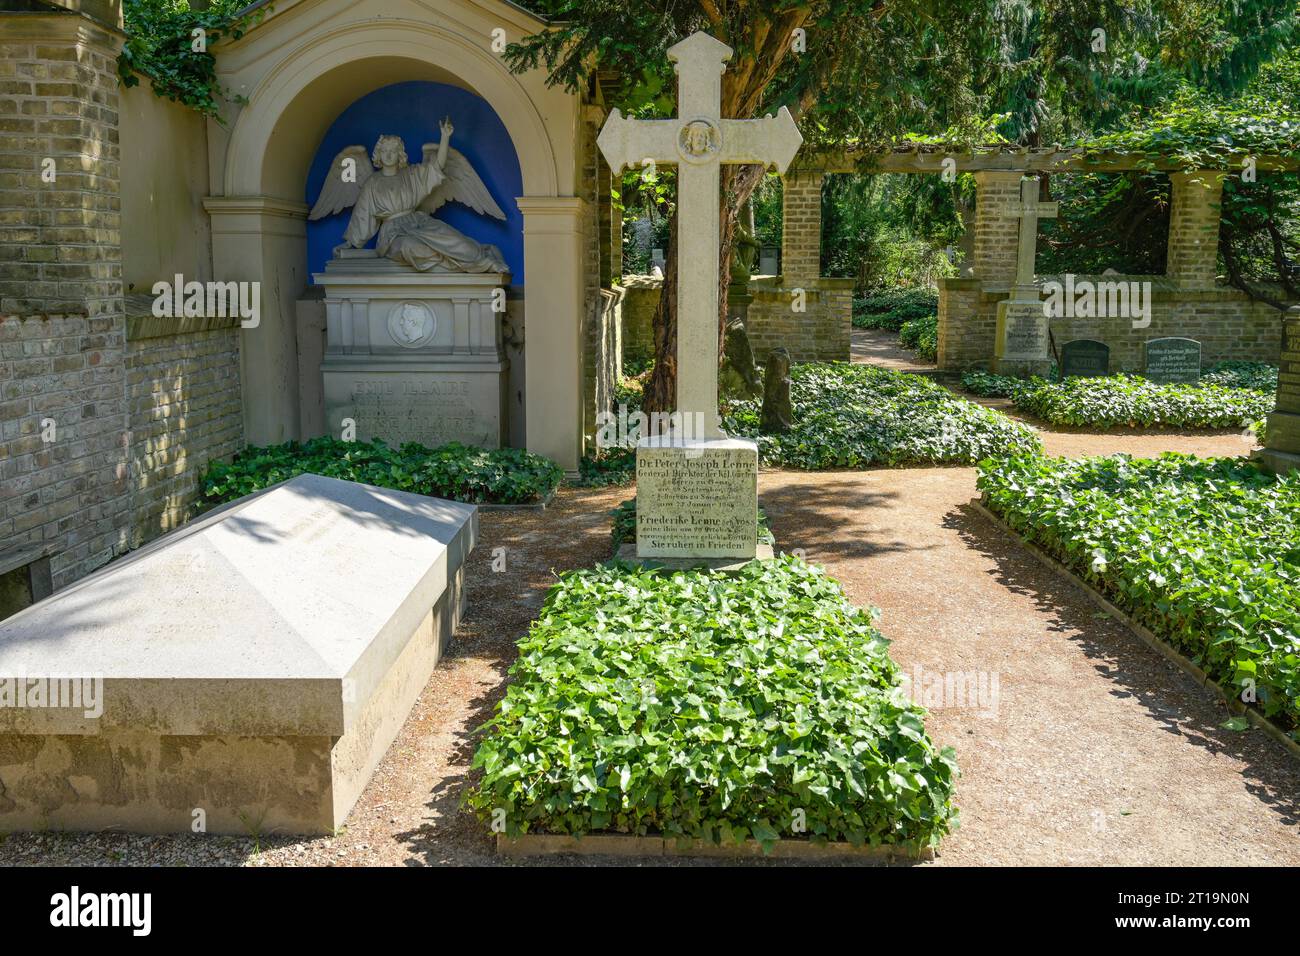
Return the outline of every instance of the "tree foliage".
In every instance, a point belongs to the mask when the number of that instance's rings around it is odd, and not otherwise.
[[[149,79],[157,95],[176,101],[207,115],[218,116],[220,109],[219,97],[223,95],[216,78],[215,59],[210,51],[211,45],[226,36],[241,37],[246,30],[264,17],[268,8],[261,8],[241,17],[238,12],[247,5],[246,0],[214,0],[203,9],[192,9],[186,0],[123,0],[123,15],[127,38],[118,60],[118,73],[125,87],[136,86],[141,75]]]

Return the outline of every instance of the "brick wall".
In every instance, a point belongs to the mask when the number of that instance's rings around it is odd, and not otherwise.
[[[794,362],[850,361],[851,321],[853,280],[822,277],[806,279],[801,286],[804,293],[804,312],[794,311],[795,292],[788,277],[751,280],[750,289],[753,299],[749,307],[747,325],[751,347],[756,360],[762,364],[771,349],[781,347],[788,349]]]
[[[1200,340],[1205,364],[1229,360],[1277,362],[1281,346],[1281,318],[1277,310],[1250,300],[1244,293],[1229,287],[1190,288],[1160,276],[1075,276],[1075,282],[1151,282],[1151,326],[1134,329],[1130,317],[1053,318],[1049,326],[1058,349],[1070,340],[1088,338],[1106,342],[1111,348],[1112,370],[1136,372],[1143,369],[1145,341],[1170,335]],[[940,281],[939,367],[958,371],[972,366],[987,367],[994,351],[997,302],[1009,297],[1009,286],[991,288],[976,279],[946,279]],[[1063,281],[1063,277],[1039,276],[1041,281]]]
[[[130,412],[129,481],[130,547],[135,547],[183,523],[194,515],[201,492],[200,480],[211,461],[230,458],[244,446],[239,369],[239,329],[235,319],[155,319],[147,313],[139,316],[131,305],[127,339],[127,390]]]
[[[63,587],[127,549],[128,476],[124,322],[122,316],[49,315],[20,317],[11,315],[0,320],[0,550],[39,547],[50,552],[54,587]]]
[[[193,507],[199,471],[214,457],[232,454],[243,443],[236,329],[193,320],[158,320],[147,314],[151,296],[133,306],[144,315],[128,319],[121,272],[118,89],[114,63],[122,34],[76,12],[0,15],[0,219],[0,550],[48,554],[54,587],[64,587],[120,554],[182,521]],[[101,22],[114,5],[105,1],[96,9]],[[41,175],[52,160],[53,180]]]
[[[795,312],[792,307],[794,296],[790,284],[775,277],[752,279],[750,288],[753,299],[749,307],[747,324],[751,347],[757,361],[762,362],[773,347],[786,347],[795,362],[850,361],[851,312],[853,279],[813,278],[803,286],[805,296],[805,312]],[[623,359],[650,357],[653,353],[652,319],[660,296],[661,280],[645,276],[629,276],[624,278],[624,296],[622,308]]]

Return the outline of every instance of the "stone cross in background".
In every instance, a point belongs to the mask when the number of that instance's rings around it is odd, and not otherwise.
[[[1010,204],[1007,215],[1020,218],[1016,279],[1010,299],[998,304],[995,352],[995,371],[1004,374],[1046,374],[1050,365],[1049,340],[1049,323],[1034,280],[1038,219],[1056,218],[1059,210],[1058,202],[1038,202],[1039,182],[1038,177],[1027,177],[1021,180],[1020,202]]]
[[[678,325],[676,409],[689,435],[696,438],[722,437],[717,410],[717,379],[719,355],[719,193],[721,164],[762,164],[784,173],[803,141],[787,108],[758,120],[723,119],[720,115],[722,75],[733,50],[707,33],[697,32],[667,50],[678,76],[678,119],[633,121],[614,109],[596,141],[615,174],[629,166],[654,163],[678,165],[677,316]]]
[[[1038,292],[1034,285],[1037,233],[1038,220],[1044,218],[1057,218],[1059,211],[1059,202],[1043,202],[1038,200],[1040,180],[1036,177],[1027,177],[1021,180],[1020,202],[1011,204],[1009,211],[1010,216],[1020,218],[1016,280],[1016,298],[1024,290],[1033,300],[1038,301]]]

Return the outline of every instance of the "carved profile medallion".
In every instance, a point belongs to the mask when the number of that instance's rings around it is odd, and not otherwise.
[[[405,301],[397,304],[390,313],[388,320],[388,328],[391,336],[398,345],[407,348],[417,348],[426,344],[433,338],[437,324],[436,315],[424,303]]]

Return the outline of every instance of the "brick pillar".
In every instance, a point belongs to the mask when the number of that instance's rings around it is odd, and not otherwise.
[[[0,379],[6,379],[14,400],[0,405],[0,488],[0,542],[49,554],[55,587],[61,587],[107,561],[127,546],[128,414],[126,391],[125,322],[121,273],[117,56],[122,44],[120,4],[109,0],[69,1],[61,12],[0,14],[0,133],[5,139],[0,168]]]
[[[1258,456],[1266,467],[1278,474],[1300,469],[1300,305],[1289,309],[1285,322],[1277,407],[1267,420],[1266,449]]]
[[[819,171],[793,173],[783,178],[783,210],[782,271],[783,283],[787,286],[811,283],[820,276],[821,228],[821,191],[825,173]]]
[[[1171,173],[1171,202],[1166,274],[1183,287],[1198,288],[1213,287],[1216,278],[1222,192],[1224,174],[1216,172]]]
[[[1020,183],[1024,173],[1018,170],[975,171],[976,188],[975,231],[971,264],[971,277],[986,283],[1013,283],[1015,279],[1018,251],[1019,219],[1007,214],[1008,207],[1020,200]]]

